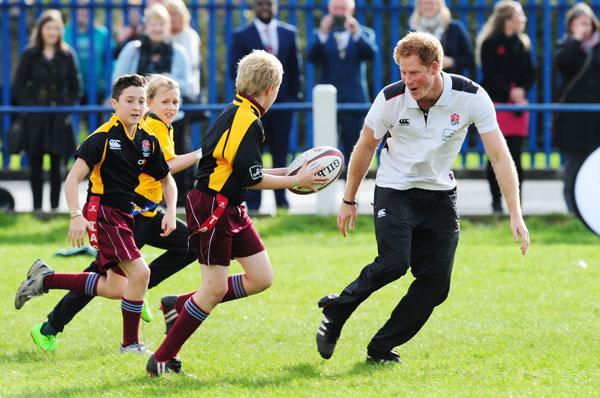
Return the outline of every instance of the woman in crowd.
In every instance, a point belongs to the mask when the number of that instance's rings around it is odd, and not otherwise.
[[[113,73],[113,82],[119,77],[128,74],[139,74],[143,75],[154,74],[167,74],[177,81],[182,90],[182,95],[186,96],[190,94],[191,68],[189,58],[184,48],[172,41],[170,30],[171,20],[168,11],[163,5],[156,3],[148,7],[144,13],[144,36],[139,40],[133,40],[124,47],[116,61]]]
[[[476,50],[478,63],[482,66],[483,78],[481,84],[490,96],[494,103],[528,105],[527,92],[533,84],[535,76],[530,53],[530,39],[524,32],[527,19],[519,2],[511,0],[502,0],[495,4],[493,12],[484,25],[478,37]],[[523,142],[528,133],[529,123],[529,114],[525,112],[498,112],[497,117],[500,128],[506,138],[507,144],[516,166],[521,187],[523,175],[521,164],[521,155]],[[492,209],[494,213],[502,213],[501,192],[489,162],[488,161],[487,174],[492,196]]]
[[[166,7],[159,3],[153,3],[147,7],[144,13],[144,35],[141,40],[135,40],[128,43],[123,49],[116,62],[113,74],[113,82],[121,75],[136,73],[141,75],[156,74],[166,74],[175,80],[180,86],[182,98],[189,98],[194,94],[191,82],[192,71],[190,59],[184,47],[175,43],[171,35],[171,19]],[[179,112],[173,124],[174,129],[177,133],[175,150],[184,153],[190,150],[189,145],[178,145],[180,136],[184,134],[185,129],[183,113]],[[183,186],[178,183],[179,199],[178,205],[182,206],[185,199],[185,195],[192,186]],[[177,179],[181,181],[181,177]]]
[[[173,42],[179,44],[185,49],[191,64],[191,72],[190,89],[187,94],[183,99],[183,103],[200,103],[200,97],[201,55],[200,50],[201,42],[198,34],[190,25],[191,17],[190,13],[185,3],[181,0],[168,0],[163,3],[169,12],[171,19],[171,33]],[[204,114],[203,112],[187,112],[185,119],[183,119],[176,125],[177,129],[174,132],[175,150],[179,153],[184,153],[192,150],[190,123],[201,119]],[[193,186],[193,180],[194,168],[189,168],[176,175],[175,179],[179,191],[183,193],[188,192]],[[181,205],[186,198],[183,194],[180,200]]]
[[[559,74],[561,83],[558,93],[558,102],[584,103],[589,102],[600,102],[600,23],[590,7],[584,3],[577,3],[568,12],[566,16],[566,35],[557,45],[554,55],[554,63]],[[580,166],[590,153],[600,146],[600,134],[598,128],[600,124],[600,118],[597,113],[580,112],[570,112],[566,113],[557,113],[554,121],[555,145],[561,149],[564,161],[564,196],[569,212],[577,213],[573,193],[576,174]]]
[[[191,64],[191,99],[197,101],[200,95],[201,56],[200,51],[201,42],[200,37],[196,31],[190,26],[191,16],[189,11],[183,0],[167,0],[164,4],[170,14],[171,22],[171,35],[173,42],[179,44],[185,49]]]
[[[22,55],[13,80],[12,89],[17,105],[28,106],[57,106],[74,105],[80,101],[80,85],[75,58],[72,51],[64,41],[64,25],[60,12],[56,10],[46,10],[39,18],[31,34],[29,45]],[[32,113],[24,116],[18,148],[25,151],[29,157],[30,182],[33,195],[33,211],[40,211],[42,207],[43,189],[43,177],[42,168],[44,154],[50,154],[50,204],[53,211],[58,208],[62,181],[62,169],[66,159],[73,154],[75,147],[74,137],[69,115],[61,113]]]
[[[444,0],[416,0],[414,10],[409,21],[411,31],[426,32],[435,36],[441,43],[444,50],[443,70],[449,73],[468,75],[474,70],[474,56],[471,42],[471,38],[461,21],[451,19],[451,14]],[[466,69],[469,73],[464,73]]]

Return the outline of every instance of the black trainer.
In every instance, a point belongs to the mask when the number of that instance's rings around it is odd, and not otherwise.
[[[324,315],[317,331],[316,338],[317,348],[319,353],[324,359],[328,359],[332,356],[338,339],[340,335],[341,329],[330,317]],[[319,300],[318,305],[320,308],[324,308],[339,296],[331,294]]]
[[[177,357],[164,362],[158,362],[153,354],[149,359],[146,366],[146,370],[149,375],[153,377],[158,377],[164,374],[171,373],[184,374],[181,361]]]
[[[367,362],[374,364],[385,364],[402,363],[400,355],[397,352],[393,351],[386,352],[384,353],[372,350],[368,350],[367,357]]]
[[[174,324],[178,316],[178,314],[175,308],[175,305],[177,301],[177,296],[164,296],[161,300],[161,306],[160,308],[163,313],[166,326],[165,334],[167,334],[171,328]]]

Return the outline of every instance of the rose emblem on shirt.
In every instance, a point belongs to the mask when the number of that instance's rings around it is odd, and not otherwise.
[[[450,115],[450,122],[452,126],[454,126],[458,125],[460,121],[460,116],[456,113],[454,113]]]

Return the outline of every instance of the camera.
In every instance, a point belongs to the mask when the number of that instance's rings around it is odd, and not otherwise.
[[[345,24],[346,22],[346,16],[340,15],[334,15],[333,18],[332,30],[337,31],[342,31],[346,30]]]

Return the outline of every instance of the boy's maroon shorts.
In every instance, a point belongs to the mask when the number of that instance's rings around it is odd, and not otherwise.
[[[90,244],[97,249],[98,253],[96,261],[100,273],[105,273],[110,269],[119,274],[124,276],[123,271],[118,267],[118,263],[125,260],[133,260],[142,256],[137,247],[133,236],[134,220],[132,215],[122,210],[112,207],[102,205],[95,201],[93,196],[89,202],[84,205],[83,212],[84,217],[92,224],[93,230],[88,230]]]
[[[266,250],[246,211],[246,206],[228,205],[212,230],[204,233],[196,232],[202,224],[214,211],[216,204],[216,198],[197,189],[193,189],[188,194],[185,206],[188,229],[193,240],[198,250],[198,259],[201,264],[208,265],[217,265],[228,266],[231,259],[250,256]]]

